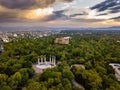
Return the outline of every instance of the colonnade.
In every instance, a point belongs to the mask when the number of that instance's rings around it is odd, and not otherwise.
[[[47,64],[55,66],[56,64],[56,57],[55,56],[51,56],[50,54],[49,61],[47,61],[46,56],[42,56],[38,57],[38,65],[49,65]]]

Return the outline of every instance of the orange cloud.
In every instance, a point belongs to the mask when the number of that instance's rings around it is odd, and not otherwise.
[[[19,13],[18,17],[21,18],[27,19],[30,20],[40,20],[52,14],[53,13],[53,9],[51,8],[42,8],[44,9],[39,8],[37,9],[29,10],[25,10]]]

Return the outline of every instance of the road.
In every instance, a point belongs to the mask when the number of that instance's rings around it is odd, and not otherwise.
[[[83,90],[85,90],[85,88],[74,80],[72,80],[72,83],[74,87],[78,87],[82,89]]]
[[[120,80],[120,64],[115,63],[111,63],[108,65],[112,66],[115,71],[115,75],[119,82]]]

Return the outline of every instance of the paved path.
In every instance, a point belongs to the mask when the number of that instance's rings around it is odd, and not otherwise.
[[[43,70],[36,67],[36,64],[33,64],[32,67],[35,71],[35,73],[36,73],[34,77],[36,77],[37,74],[39,74],[43,73]],[[74,80],[72,80],[72,83],[74,87],[78,87],[83,89],[81,90],[85,90],[85,88]]]
[[[82,89],[83,90],[85,90],[85,88],[74,80],[72,80],[72,83],[74,87],[78,87]]]
[[[120,80],[120,64],[115,63],[111,63],[108,65],[112,66],[115,71],[115,75],[119,82]]]
[[[36,67],[37,64],[33,64],[32,67],[35,71],[36,74],[40,74],[43,73],[43,70]]]

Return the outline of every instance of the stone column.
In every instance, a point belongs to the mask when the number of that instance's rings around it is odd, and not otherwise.
[[[46,60],[46,56],[45,55],[44,60],[45,64],[47,64]]]
[[[56,57],[54,55],[54,67],[56,64]]]
[[[43,57],[41,57],[41,64],[43,64]]]
[[[38,65],[40,65],[40,60],[38,56]]]
[[[52,63],[51,60],[51,54],[49,59],[50,65]]]
[[[52,56],[52,65],[54,65],[54,56]]]

